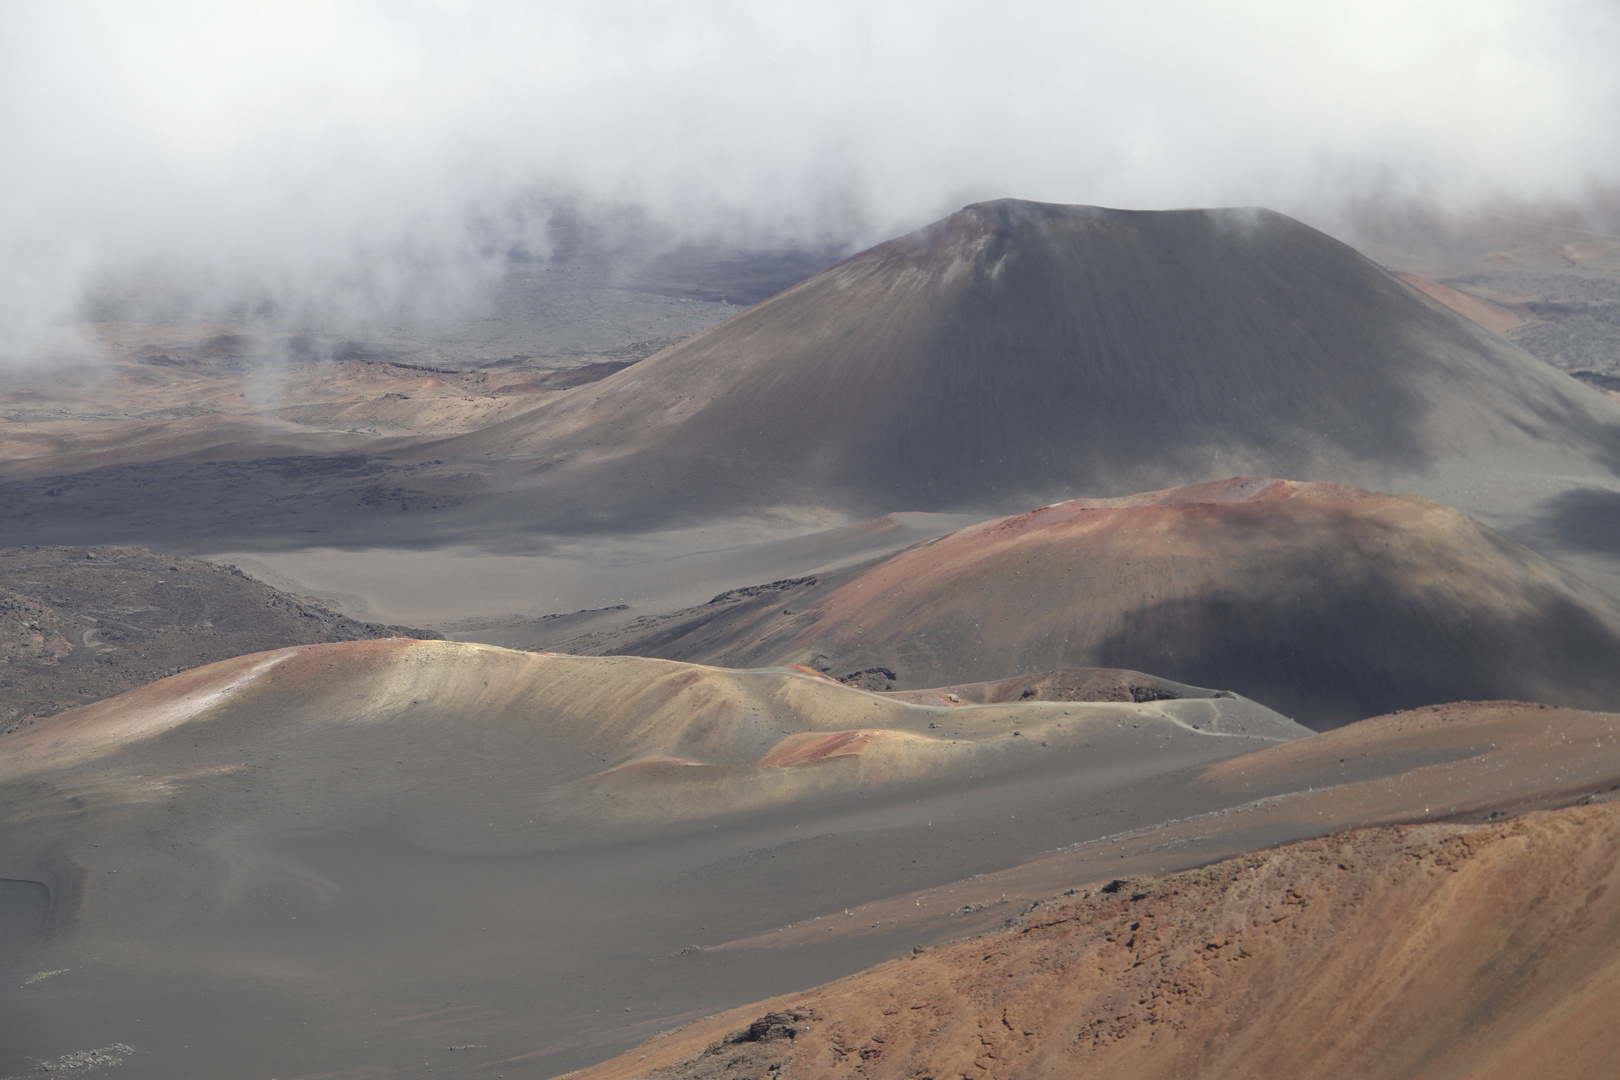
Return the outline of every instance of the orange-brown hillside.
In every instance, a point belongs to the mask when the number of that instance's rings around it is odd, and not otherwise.
[[[1471,295],[1427,278],[1411,273],[1397,272],[1393,275],[1430,298],[1494,333],[1502,334],[1525,323],[1529,318],[1520,312]]]
[[[1604,805],[1535,814],[1504,824],[1387,827],[1301,842],[1160,879],[1113,880],[1042,903],[1006,930],[924,951],[814,990],[779,997],[698,1022],[580,1074],[575,1080],[698,1080],[784,1076],[813,1080],[955,1077],[1009,1080],[1103,1075],[1128,1080],[1352,1076],[1363,1080],[1609,1076],[1620,1056],[1612,1005],[1620,991],[1620,806]]]

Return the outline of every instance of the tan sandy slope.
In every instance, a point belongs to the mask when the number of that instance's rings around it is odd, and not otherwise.
[[[401,762],[407,774],[438,758],[457,739],[473,738],[508,749],[501,767],[525,779],[522,812],[533,817],[535,843],[559,847],[612,831],[617,839],[878,783],[894,787],[1007,767],[1020,758],[1063,755],[1084,747],[1100,724],[1113,729],[1122,718],[1157,730],[1141,742],[1170,735],[1242,746],[1244,734],[1264,739],[1296,738],[1305,730],[1235,695],[1135,703],[1049,702],[958,708],[928,707],[857,691],[818,675],[783,669],[737,671],[640,658],[593,658],[517,652],[484,645],[395,639],[327,647],[300,647],[239,657],[136,689],[7,738],[0,783],[68,770],[85,777],[107,758],[182,726],[201,723],[214,730],[272,725],[282,737],[301,729],[312,743],[358,725],[381,725],[392,743],[410,739],[419,762]],[[775,766],[848,758],[849,768],[792,771]],[[452,828],[450,819],[439,815],[422,824],[437,833]],[[104,780],[107,795],[118,793],[120,770],[111,769]],[[317,808],[296,806],[290,812],[305,818]]]

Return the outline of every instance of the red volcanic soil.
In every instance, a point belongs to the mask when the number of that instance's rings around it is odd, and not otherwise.
[[[1107,500],[1076,500],[971,527],[902,552],[832,587],[753,614],[721,633],[706,624],[688,640],[666,626],[645,646],[623,641],[617,649],[725,664],[808,663],[829,672],[892,671],[895,689],[935,687],[1078,667],[1115,667],[1239,693],[1318,729],[1401,708],[1446,701],[1512,698],[1588,708],[1620,708],[1620,605],[1530,552],[1444,504],[1413,496],[1381,495],[1340,485],[1244,478]]]
[[[1527,317],[1517,312],[1412,273],[1396,272],[1395,276],[1425,295],[1493,333],[1501,334],[1527,322]]]
[[[1620,991],[1620,806],[1606,805],[1537,814],[1504,824],[1407,826],[1364,830],[1297,843],[1160,879],[1115,879],[1038,904],[1003,931],[930,949],[819,988],[768,1000],[693,1024],[575,1076],[587,1080],[655,1076],[667,1080],[768,1076],[913,1080],[918,1077],[1274,1078],[1281,1076],[1351,1076],[1361,1078],[1526,1078],[1609,1075],[1620,1052],[1612,1005]]]
[[[895,732],[882,730],[852,730],[827,733],[802,733],[785,738],[764,755],[757,763],[759,767],[782,767],[828,760],[840,757],[857,757],[875,743],[906,737]]]
[[[1229,692],[1194,687],[1135,671],[1101,668],[1081,668],[1016,676],[1005,679],[915,690],[882,692],[884,696],[914,704],[948,707],[959,705],[1033,701],[1106,702],[1141,702],[1231,696]]]

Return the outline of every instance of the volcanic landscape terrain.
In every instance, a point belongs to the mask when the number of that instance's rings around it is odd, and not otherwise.
[[[479,321],[375,330],[189,322],[110,296],[87,331],[101,359],[67,372],[11,371],[0,389],[0,839],[0,1075],[107,1069],[139,1077],[639,1076],[708,1078],[938,1076],[1540,1076],[1547,1056],[1600,1075],[1620,1056],[1606,1011],[1620,966],[1613,876],[1620,790],[1620,396],[1606,330],[1617,266],[1603,244],[1517,229],[1440,242],[1394,231],[1356,248],[1267,209],[1124,211],[999,199],[859,252],[674,250],[626,268],[562,243],[549,262],[515,259]]]
[[[1248,478],[1106,500],[1075,500],[983,523],[908,549],[862,570],[735,591],[703,605],[560,643],[566,651],[634,653],[733,665],[802,663],[882,691],[1080,666],[1119,666],[1195,683],[1214,681],[1264,701],[1317,730],[1395,709],[1449,700],[1513,697],[1581,707],[1620,708],[1620,604],[1447,506],[1419,497],[1378,495],[1339,485]]]
[[[282,593],[231,568],[181,556],[164,556],[136,548],[0,548],[0,643],[6,661],[0,671],[0,728],[8,732],[65,709],[101,699],[189,668],[274,646],[397,636],[438,637],[433,631],[358,622],[302,598]]]

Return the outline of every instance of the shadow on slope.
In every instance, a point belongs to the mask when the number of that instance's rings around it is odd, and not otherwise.
[[[1578,488],[1553,497],[1542,509],[1541,515],[1531,529],[1546,540],[1563,548],[1609,556],[1620,556],[1620,493],[1598,488]]]

